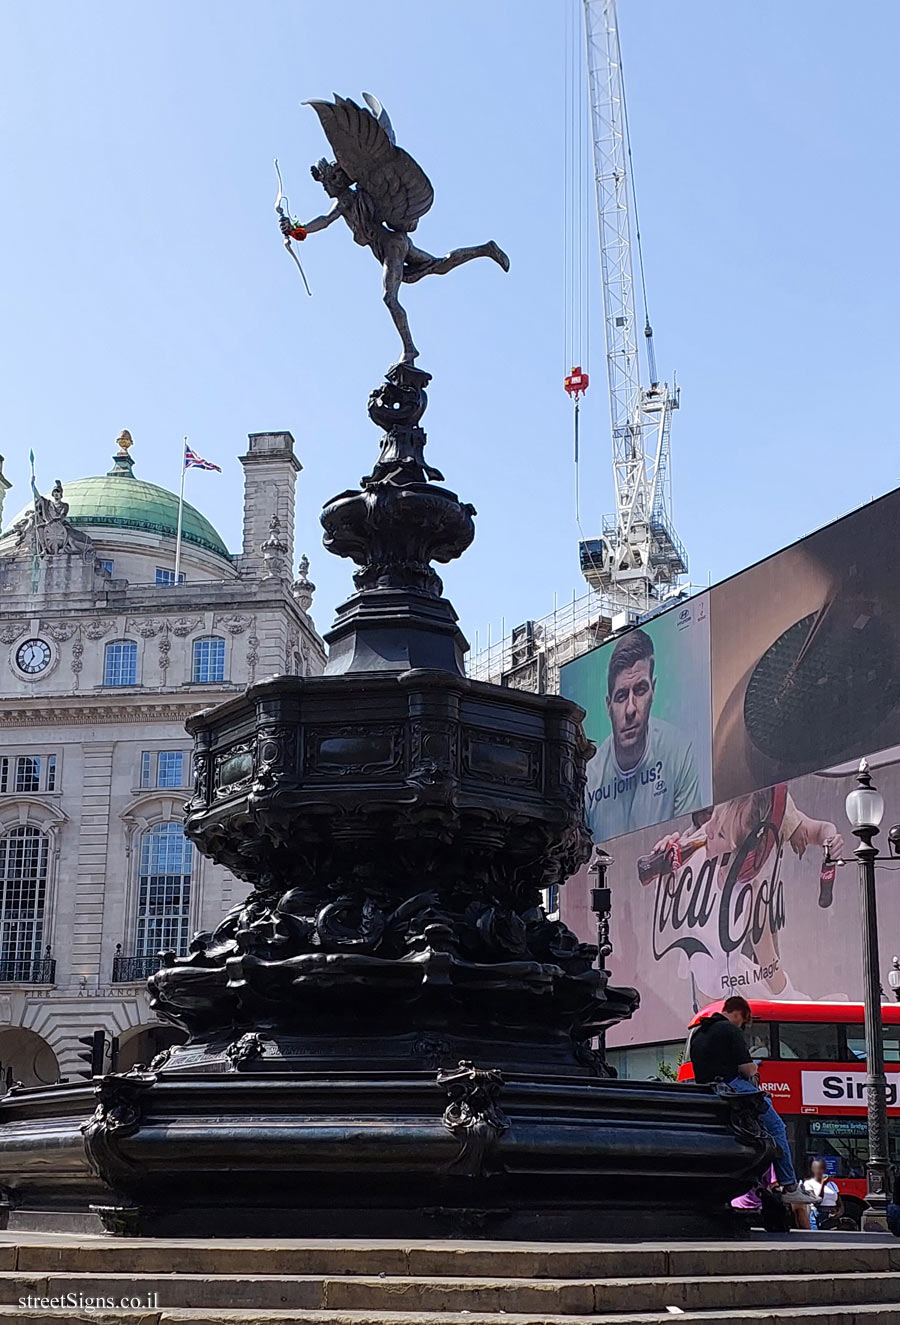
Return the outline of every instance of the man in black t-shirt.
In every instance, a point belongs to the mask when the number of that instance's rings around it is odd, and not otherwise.
[[[691,1058],[696,1082],[704,1084],[719,1080],[729,1082],[740,1075],[751,1081],[757,1074],[757,1068],[750,1055],[747,1040],[741,1027],[744,1023],[737,1019],[743,1016],[743,1008],[739,1007],[701,1019],[691,1039]],[[743,999],[731,998],[725,1004],[738,1003],[748,1006]]]
[[[700,1019],[693,1031],[690,1041],[690,1056],[696,1082],[702,1085],[722,1081],[741,1093],[755,1093],[759,1088],[758,1070],[750,1054],[744,1031],[752,1022],[752,1012],[746,1000],[740,996],[732,996],[725,1000],[722,1011]],[[811,1198],[800,1189],[792,1161],[786,1130],[769,1097],[765,1096],[765,1108],[760,1116],[760,1123],[776,1143],[779,1152],[773,1162],[777,1178],[782,1187],[784,1202],[793,1205],[811,1204]]]

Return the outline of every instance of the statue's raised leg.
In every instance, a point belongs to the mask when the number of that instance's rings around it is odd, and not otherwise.
[[[411,245],[407,258],[403,278],[406,283],[412,283],[429,274],[445,274],[458,266],[477,258],[488,257],[498,263],[505,272],[509,270],[509,259],[503,250],[492,240],[487,243],[455,249],[442,258],[436,258],[426,252]]]
[[[404,352],[400,362],[404,364],[413,364],[419,353],[412,339],[407,316],[396,294],[403,278],[403,261],[398,259],[386,262],[383,269],[383,300],[389,311],[403,343]]]

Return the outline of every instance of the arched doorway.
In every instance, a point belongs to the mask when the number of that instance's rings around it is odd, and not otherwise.
[[[0,1092],[4,1093],[12,1082],[19,1081],[26,1086],[49,1085],[59,1080],[59,1067],[57,1058],[49,1044],[38,1034],[25,1028],[8,1026],[0,1028]]]
[[[185,1042],[188,1037],[187,1032],[178,1027],[160,1022],[133,1028],[128,1032],[120,1035],[117,1071],[126,1072],[139,1063],[148,1066],[154,1057],[165,1049]]]

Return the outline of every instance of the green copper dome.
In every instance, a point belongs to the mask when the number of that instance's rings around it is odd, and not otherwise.
[[[114,469],[105,475],[64,482],[64,499],[69,505],[68,520],[90,533],[92,526],[143,530],[176,538],[178,522],[178,495],[132,475],[133,462],[128,455],[119,453],[114,459]],[[228,557],[228,551],[221,537],[208,520],[186,501],[183,508],[182,541]],[[14,518],[13,525],[31,512],[30,504]]]

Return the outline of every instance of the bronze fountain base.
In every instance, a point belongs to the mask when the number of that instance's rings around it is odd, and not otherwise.
[[[426,373],[401,367],[370,398],[370,415],[385,430],[379,461],[360,489],[339,495],[323,512],[327,547],[358,562],[356,595],[339,610],[325,677],[276,677],[193,719],[195,783],[185,830],[200,851],[250,883],[250,895],[212,932],[196,936],[186,957],[165,952],[150,987],[156,1011],[189,1030],[190,1039],[147,1066],[87,1083],[13,1092],[0,1102],[0,1168],[10,1222],[46,1211],[93,1214],[112,1232],[182,1235],[426,1236],[430,1233],[537,1239],[720,1235],[731,1229],[729,1203],[769,1161],[770,1147],[756,1120],[755,1099],[685,1085],[614,1080],[594,1044],[602,1032],[637,1008],[637,991],[613,987],[596,951],[543,911],[543,891],[563,884],[590,855],[583,800],[588,743],[577,706],[559,696],[531,694],[468,680],[461,672],[465,643],[430,562],[458,556],[473,538],[473,510],[442,485],[423,457]]]

